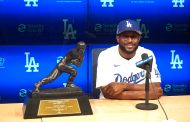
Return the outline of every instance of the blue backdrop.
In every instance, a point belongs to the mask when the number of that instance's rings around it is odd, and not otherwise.
[[[119,21],[126,19],[133,19],[138,22],[142,32],[142,45],[151,49],[154,51],[157,57],[157,61],[162,77],[162,86],[166,95],[172,95],[189,94],[190,92],[189,83],[190,77],[188,73],[190,58],[189,54],[190,50],[190,46],[189,42],[190,36],[190,0],[104,0],[14,0],[0,0],[0,85],[0,102],[21,102],[27,93],[33,89],[34,83],[47,76],[55,66],[57,62],[69,49],[73,48],[78,41],[84,41],[88,44],[85,54],[85,59],[82,66],[77,68],[79,73],[74,82],[83,89],[85,93],[90,94],[92,90],[92,49],[100,47],[108,47],[116,43],[115,38],[116,27]],[[66,78],[68,78],[67,74],[63,74],[60,78],[50,84],[45,85],[44,87],[56,87],[64,85]]]
[[[114,43],[113,37],[115,39],[116,26],[120,20],[129,18],[138,21],[139,24],[143,33],[142,36],[142,40],[146,43],[184,43],[189,42],[190,34],[190,1],[188,0],[126,0],[15,0],[17,1],[9,0],[0,0],[0,17],[1,15],[0,24],[0,39],[2,45],[28,45],[71,44],[75,44],[79,40],[85,40],[89,44],[93,44]]]
[[[67,51],[75,47],[75,45],[67,45],[59,46],[61,45],[47,46],[0,46],[0,85],[0,102],[22,102],[24,97],[26,97],[27,93],[31,91],[34,87],[34,83],[35,83],[48,75],[53,69],[59,60],[65,55]],[[189,56],[190,48],[190,44],[142,44],[142,46],[146,47],[152,50],[155,54],[157,58],[157,63],[161,74],[162,80],[162,87],[164,90],[165,95],[179,95],[190,94],[190,77],[189,73],[190,65],[190,54]],[[79,73],[74,81],[74,83],[81,87],[86,94],[91,94],[92,90],[92,80],[93,76],[92,61],[92,50],[96,48],[107,48],[113,45],[107,44],[89,44],[85,52],[85,57],[83,63],[81,67],[75,67]],[[57,87],[63,87],[68,79],[68,74],[63,73],[60,77],[51,83],[43,86],[44,88]]]

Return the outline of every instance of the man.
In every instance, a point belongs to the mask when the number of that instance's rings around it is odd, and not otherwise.
[[[48,76],[47,78],[43,78],[42,80],[35,84],[35,88],[34,91],[39,92],[39,87],[50,82],[54,80],[58,77],[64,72],[70,74],[69,79],[68,79],[66,87],[73,87],[74,85],[73,86],[73,81],[77,74],[76,68],[75,70],[72,66],[69,65],[72,64],[73,64],[79,67],[82,63],[84,58],[84,51],[86,47],[86,44],[82,41],[77,43],[77,48],[75,48],[68,52],[63,58],[56,66],[53,70]]]
[[[140,40],[141,36],[141,31],[139,25],[136,21],[128,19],[129,20],[124,20],[120,22],[119,23],[117,27],[117,32],[116,39],[118,43],[118,45],[109,48],[101,52],[98,58],[97,74],[96,85],[97,88],[100,88],[101,92],[100,94],[100,98],[116,99],[120,99],[124,100],[129,99],[145,99],[145,82],[146,70],[141,69],[136,66],[136,62],[142,60],[141,55],[144,53],[148,54],[148,56],[152,56],[153,58],[151,77],[149,88],[149,99],[158,99],[163,93],[160,83],[161,82],[161,78],[159,72],[157,68],[156,59],[153,52],[150,50],[140,46],[139,45]]]

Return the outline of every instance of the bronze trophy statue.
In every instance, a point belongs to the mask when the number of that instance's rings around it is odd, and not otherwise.
[[[86,46],[86,44],[82,41],[77,43],[77,47],[68,52],[62,60],[60,61],[49,75],[48,77],[43,79],[35,84],[35,88],[34,91],[39,92],[39,87],[50,82],[54,80],[62,74],[62,73],[66,73],[70,74],[70,76],[67,82],[66,88],[67,87],[74,87],[73,81],[77,74],[76,68],[75,70],[74,68],[70,66],[71,63],[79,67],[82,63],[84,58],[84,53]]]
[[[77,66],[78,68],[82,64],[84,57],[84,53],[86,46],[85,42],[81,41],[77,43],[77,47],[72,49],[67,53],[66,54],[54,68],[50,74],[45,78],[36,83],[35,82],[35,87],[32,92],[29,96],[29,99],[27,100],[27,104],[24,105],[24,119],[38,118],[43,117],[58,116],[79,115],[87,115],[92,114],[92,110],[89,103],[88,96],[84,95],[84,94],[80,87],[79,87],[74,84],[74,80],[77,74],[77,70],[70,65],[73,64]],[[68,79],[65,87],[40,89],[41,85],[47,84],[51,82],[60,76],[63,73],[67,73],[70,75]]]

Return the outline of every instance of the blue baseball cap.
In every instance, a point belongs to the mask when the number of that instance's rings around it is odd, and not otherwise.
[[[140,29],[139,25],[136,21],[128,19],[126,20],[120,21],[118,25],[117,26],[117,32],[116,33],[117,35],[123,33],[121,32],[130,31],[134,31],[138,33],[140,36],[142,33]]]

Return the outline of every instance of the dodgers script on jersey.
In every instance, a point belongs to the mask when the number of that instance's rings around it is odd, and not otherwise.
[[[96,87],[104,86],[110,83],[111,82],[125,82],[135,84],[140,84],[145,83],[145,81],[146,71],[136,66],[136,62],[137,62],[143,59],[141,59],[141,55],[144,53],[148,54],[148,56],[152,56],[153,58],[152,70],[151,75],[151,81],[154,82],[161,82],[161,79],[159,71],[158,71],[155,57],[154,53],[150,50],[143,47],[139,46],[134,57],[129,60],[126,59],[120,56],[118,49],[118,45],[109,48],[101,52],[98,58],[97,74],[96,81]]]

